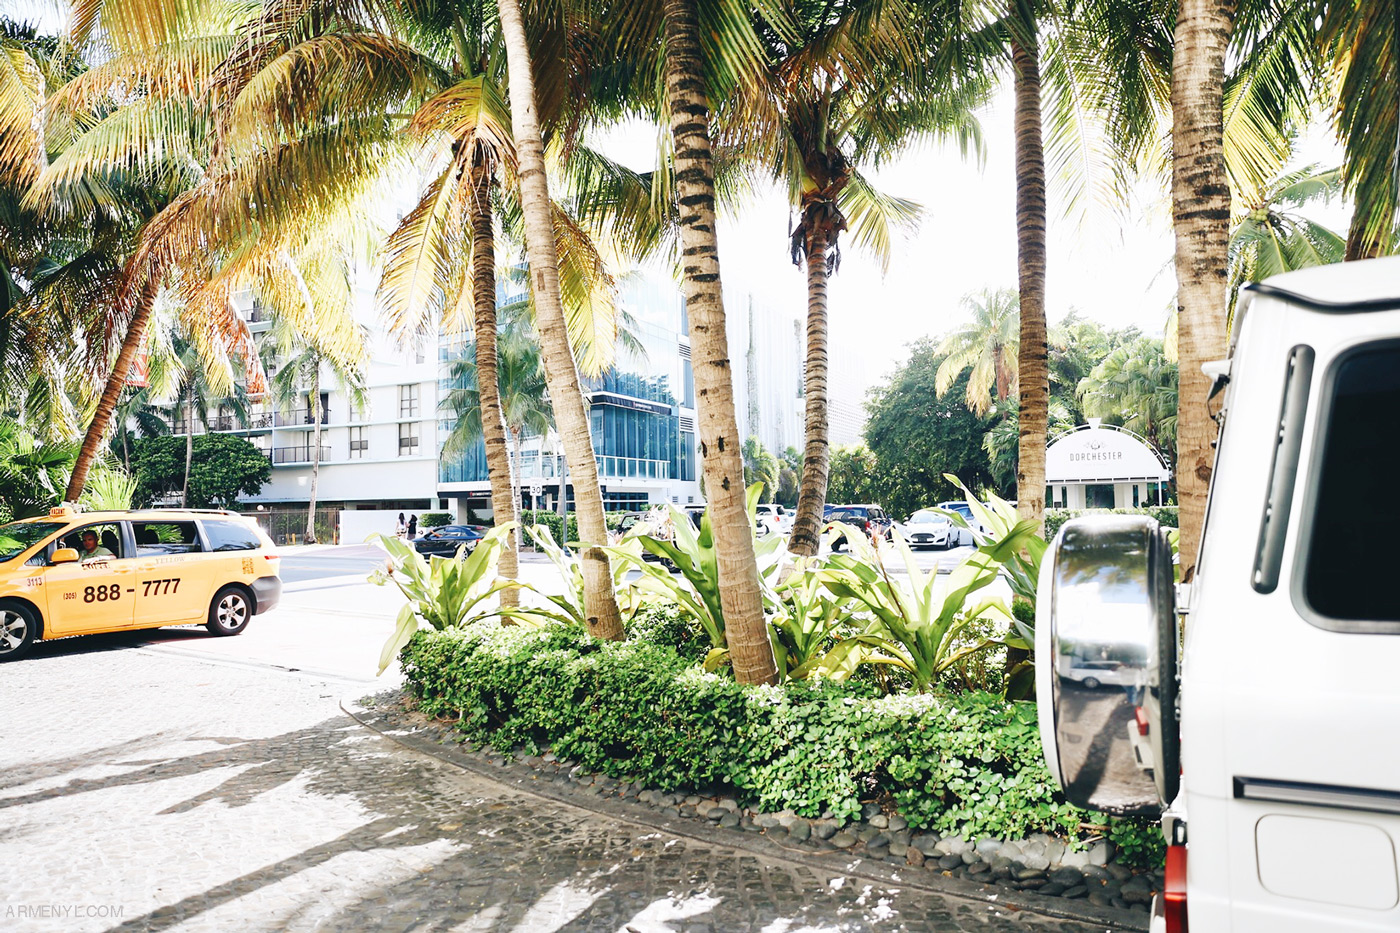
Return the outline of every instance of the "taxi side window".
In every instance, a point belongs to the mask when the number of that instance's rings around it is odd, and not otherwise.
[[[251,529],[237,522],[229,521],[213,521],[207,520],[203,522],[205,534],[211,550],[215,552],[245,550],[256,550],[262,547],[262,543]]]
[[[156,556],[178,554],[198,553],[203,550],[195,524],[191,521],[183,522],[133,522],[132,527],[136,544],[138,556]]]
[[[105,523],[85,526],[63,536],[55,542],[57,547],[72,548],[78,552],[80,560],[84,562],[125,557],[122,538],[119,526],[115,523]]]

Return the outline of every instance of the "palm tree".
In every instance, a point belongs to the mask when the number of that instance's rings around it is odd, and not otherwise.
[[[1178,353],[1180,366],[1177,482],[1180,511],[1180,570],[1183,583],[1193,579],[1213,461],[1213,449],[1218,427],[1209,410],[1210,378],[1202,372],[1203,363],[1225,357],[1225,289],[1228,273],[1230,189],[1225,160],[1223,103],[1226,56],[1234,23],[1235,4],[1229,0],[1180,0],[1175,36],[1175,56],[1172,69],[1172,196],[1176,244],[1175,263],[1178,287]]]
[[[828,383],[828,279],[840,268],[840,235],[847,230],[889,266],[894,231],[912,226],[920,211],[916,204],[877,192],[859,168],[890,158],[918,139],[947,134],[961,140],[965,151],[980,141],[980,129],[971,109],[983,101],[988,82],[974,71],[971,78],[943,65],[943,57],[923,52],[940,48],[949,38],[948,16],[906,16],[902,8],[863,0],[792,3],[793,29],[768,67],[764,82],[740,105],[721,110],[718,142],[758,162],[763,170],[786,185],[799,221],[790,234],[793,263],[805,266],[808,310],[804,382],[805,446],[798,506],[789,546],[796,555],[814,556],[819,548],[829,464]],[[859,35],[859,43],[848,49],[843,40]]]
[[[682,258],[683,292],[689,318],[703,474],[718,557],[721,603],[734,676],[739,683],[776,683],[778,676],[765,620],[752,533],[745,507],[742,452],[726,331],[715,214],[714,167],[710,136],[710,106],[705,76],[714,63],[708,62],[702,44],[697,0],[663,0],[665,102],[669,109]]]
[[[1117,347],[1102,360],[1080,384],[1078,392],[1086,416],[1108,419],[1144,436],[1173,460],[1178,408],[1178,366],[1166,357],[1162,340],[1140,336],[1132,343]]]
[[[1355,203],[1346,245],[1345,259],[1349,261],[1391,253],[1397,244],[1396,227],[1397,178],[1400,174],[1400,120],[1394,100],[1400,57],[1395,45],[1400,39],[1400,5],[1394,0],[1382,2],[1335,2],[1322,5],[1319,39],[1323,52],[1336,76],[1335,120],[1338,135],[1346,147],[1342,170],[1345,186]]]
[[[519,465],[520,440],[525,436],[545,436],[553,426],[553,412],[548,396],[546,380],[538,343],[530,337],[517,319],[509,321],[493,346],[497,351],[495,371],[498,380],[495,395],[501,408],[509,439],[508,457],[512,466]],[[485,403],[481,380],[486,371],[478,366],[479,342],[451,366],[448,379],[452,386],[440,405],[453,417],[453,427],[443,446],[444,455],[460,454],[478,440],[484,440]],[[511,498],[517,509],[520,499],[516,469],[511,469]],[[513,510],[496,516],[498,525],[515,514]],[[517,548],[522,537],[518,526],[516,532]],[[524,310],[516,307],[516,315]]]
[[[204,432],[208,431],[210,407],[229,408],[236,419],[246,425],[248,410],[247,393],[233,380],[227,355],[222,355],[212,361],[202,358],[193,344],[183,337],[175,336],[169,349],[175,382],[172,393],[174,398],[173,408],[178,409],[186,438],[184,478],[181,493],[181,506],[187,508],[189,480],[192,463],[196,419]],[[214,391],[215,384],[232,386],[232,391],[222,395]]]
[[[936,350],[937,355],[945,357],[935,375],[935,389],[939,396],[946,394],[964,370],[971,369],[965,395],[968,408],[978,415],[987,415],[996,400],[1006,399],[1016,391],[1019,336],[1018,299],[1016,291],[1004,289],[986,289],[963,297],[961,305],[973,315],[972,321],[952,332],[942,340]]]
[[[1232,316],[1239,286],[1248,282],[1256,282],[1287,271],[1344,261],[1348,240],[1328,228],[1288,208],[1297,208],[1318,198],[1329,199],[1340,195],[1342,186],[1340,169],[1321,171],[1314,165],[1282,174],[1268,184],[1237,195],[1237,216],[1230,235],[1230,268],[1229,297]]]
[[[333,31],[341,22],[323,11],[269,4],[236,31],[220,26],[224,18],[190,15],[186,5],[109,0],[88,5],[74,19],[74,46],[81,48],[99,31],[110,55],[48,96],[40,131],[66,142],[62,153],[48,162],[27,191],[24,203],[50,217],[90,208],[121,209],[122,198],[105,180],[137,168],[138,178],[161,178],[163,197],[157,209],[144,216],[123,258],[103,327],[108,337],[96,355],[107,375],[65,494],[76,501],[106,433],[160,293],[175,291],[188,336],[208,356],[219,346],[239,347],[245,359],[257,360],[252,338],[229,301],[233,294],[251,289],[280,295],[284,314],[295,316],[304,331],[318,328],[325,346],[339,356],[353,358],[358,334],[349,321],[314,320],[316,301],[296,300],[308,292],[309,253],[336,254],[330,241],[351,239],[360,232],[365,212],[340,212],[346,194],[385,170],[389,127],[355,112],[323,120],[329,97],[344,93],[368,94],[365,83],[331,79],[298,96],[296,106],[277,109],[273,129],[252,117],[266,108],[269,89],[300,80],[295,63],[281,56],[291,38],[312,27]],[[398,86],[385,87],[400,71],[384,67],[368,82],[379,94],[401,99]],[[248,372],[254,390],[262,388],[262,373]],[[341,37],[342,44],[367,40]],[[389,47],[383,58],[403,51]]]
[[[1021,517],[1043,524],[1049,395],[1048,346],[1045,301],[1046,263],[1046,176],[1042,129],[1040,56],[1035,14],[1029,3],[1011,0],[1009,21],[1011,61],[1014,78],[1015,117],[1016,209],[1019,317],[1017,376],[1019,391],[1018,422],[1019,434],[1016,476],[1017,508]]]
[[[581,545],[580,555],[589,630],[596,637],[619,641],[624,635],[608,558],[602,547],[608,540],[596,460],[578,370],[569,338],[560,285],[559,255],[547,177],[530,51],[518,0],[499,0],[498,7],[510,78],[510,106],[519,167],[518,187],[524,219],[532,289],[549,390],[574,487]]]
[[[295,412],[299,409],[305,392],[307,418],[313,427],[310,455],[311,471],[305,540],[307,544],[316,544],[315,516],[318,489],[322,428],[325,418],[321,406],[322,372],[329,374],[332,385],[345,392],[350,408],[360,408],[365,404],[367,392],[360,364],[345,365],[339,356],[327,352],[315,335],[303,335],[274,317],[274,329],[263,349],[269,365],[277,368],[269,384],[275,402],[281,405],[290,405]]]

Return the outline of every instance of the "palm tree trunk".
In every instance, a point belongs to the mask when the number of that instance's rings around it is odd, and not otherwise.
[[[191,373],[185,396],[185,416],[186,442],[184,477],[182,489],[181,506],[185,508],[189,506],[188,496],[189,480],[192,464],[193,442],[194,435],[193,428],[194,406],[194,377]]]
[[[471,198],[469,206],[472,240],[472,280],[477,384],[494,522],[498,525],[520,520],[514,494],[516,478],[511,454],[507,447],[506,430],[500,396],[498,372],[496,284],[494,269],[494,236],[491,190],[492,172],[483,147],[477,145],[470,167]],[[518,577],[519,530],[516,531],[516,548],[504,550],[499,557],[498,574],[508,580]],[[501,606],[512,607],[519,605],[519,590],[507,589],[501,592]]]
[[[148,325],[158,287],[157,279],[152,275],[136,297],[136,305],[120,350],[111,370],[76,459],[65,494],[65,502],[76,503],[84,488],[89,470],[100,449],[103,437],[110,423],[132,362]]]
[[[829,474],[828,341],[828,310],[827,303],[829,226],[814,220],[808,233],[806,252],[808,302],[806,364],[804,383],[805,427],[804,455],[798,503],[788,548],[796,555],[812,557],[818,554]]]
[[[557,251],[529,51],[518,0],[498,0],[498,11],[507,53],[512,121],[518,151],[520,199],[525,220],[527,255],[547,382],[557,425],[574,480],[588,628],[595,637],[620,641],[624,634],[608,558],[602,547],[608,542],[598,470],[577,367],[569,341],[560,291]]]
[[[1018,378],[1019,390],[1019,434],[1017,480],[1018,511],[1022,519],[1034,520],[1043,529],[1044,514],[1046,438],[1048,426],[1049,375],[1045,297],[1046,271],[1046,189],[1042,129],[1040,73],[1034,21],[1030,22],[1023,37],[1011,39],[1015,94],[1016,203],[1018,248],[1019,324]]]
[[[704,84],[705,69],[695,0],[664,0],[665,44],[665,79],[674,145],[674,167],[682,245],[683,293],[689,318],[703,474],[718,556],[718,580],[729,651],[735,679],[741,683],[775,683],[778,677],[764,617],[752,534],[745,508],[742,457],[725,323],[714,205],[714,175],[709,132],[710,110]]]
[[[1388,199],[1377,205],[1361,204],[1358,199],[1350,220],[1344,258],[1347,262],[1379,257],[1385,253],[1385,236],[1368,235],[1368,228],[1388,230],[1393,226],[1394,204]],[[1384,218],[1383,222],[1372,222],[1376,215]]]
[[[310,393],[308,397],[308,407],[313,420],[313,448],[311,452],[311,474],[305,544],[316,544],[315,523],[315,516],[318,487],[322,429],[322,420],[319,389],[320,363],[319,355],[312,358],[313,367]]]
[[[1173,207],[1176,242],[1175,265],[1178,284],[1178,333],[1179,371],[1177,483],[1180,508],[1180,570],[1183,583],[1193,580],[1213,463],[1213,446],[1218,428],[1208,409],[1209,378],[1201,370],[1202,363],[1226,355],[1225,319],[1230,192],[1223,153],[1223,88],[1225,57],[1233,26],[1234,0],[1180,0],[1176,29],[1172,85],[1173,129]]]

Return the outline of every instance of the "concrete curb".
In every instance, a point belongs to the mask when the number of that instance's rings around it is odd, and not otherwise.
[[[837,876],[850,876],[939,895],[998,906],[1013,911],[1027,911],[1054,918],[1104,926],[1106,931],[1148,931],[1148,915],[1128,911],[961,880],[915,869],[906,871],[886,863],[777,844],[760,834],[717,828],[706,821],[668,817],[632,802],[602,797],[573,784],[560,785],[544,780],[533,769],[498,753],[488,762],[476,760],[458,746],[443,744],[422,728],[407,731],[394,725],[378,708],[362,704],[363,693],[341,699],[340,708],[363,726],[407,748],[429,756],[509,788],[557,803],[650,829],[661,829],[668,833],[719,847],[744,850],[767,859],[789,862]]]

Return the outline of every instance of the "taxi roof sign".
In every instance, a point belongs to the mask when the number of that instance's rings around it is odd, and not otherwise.
[[[49,518],[70,518],[77,514],[77,511],[70,505],[65,504],[51,508],[49,514]]]

